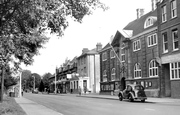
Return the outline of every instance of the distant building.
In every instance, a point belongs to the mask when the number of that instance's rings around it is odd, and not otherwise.
[[[78,75],[79,81],[79,85],[81,88],[83,92],[85,87],[86,88],[88,92],[95,93],[99,93],[100,89],[100,84],[99,86],[100,78],[100,64],[98,51],[102,49],[102,45],[103,44],[99,43],[97,44],[95,49],[89,50],[86,48],[85,47],[82,51],[82,53],[77,59],[77,65],[78,71],[79,77]]]
[[[161,0],[161,2],[159,2],[157,7],[158,17],[158,37],[160,38],[158,43],[159,45],[159,52],[160,58],[158,62],[159,63],[161,64],[159,72],[161,81],[160,83],[160,87],[161,91],[160,92],[161,96],[169,97],[173,97],[178,98],[180,97],[180,89],[179,91],[180,85],[180,39],[180,8],[179,3],[180,5],[180,0]]]

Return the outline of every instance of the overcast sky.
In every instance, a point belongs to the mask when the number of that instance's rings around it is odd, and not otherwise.
[[[136,15],[136,9],[138,8],[142,8],[145,10],[145,14],[151,10],[151,0],[100,0],[104,3],[108,6],[109,6],[109,10],[105,11],[105,12],[101,9],[96,10],[93,14],[94,15],[87,16],[83,19],[83,23],[81,24],[74,22],[70,22],[70,23],[69,27],[65,30],[65,35],[61,38],[58,39],[56,36],[51,36],[51,38],[49,42],[45,44],[45,48],[40,50],[40,55],[34,57],[34,62],[32,66],[27,66],[29,67],[22,66],[23,69],[27,69],[31,71],[33,73],[37,73],[41,75],[45,74],[45,73],[49,72],[53,74],[55,70],[55,66],[60,67],[61,64],[64,63],[66,58],[71,59],[72,59],[76,56],[77,56],[81,55],[83,47],[84,48],[92,49],[95,48],[98,42],[102,43],[103,47],[110,41],[110,37],[115,34],[117,30],[121,30],[131,21],[135,20],[137,16]]]

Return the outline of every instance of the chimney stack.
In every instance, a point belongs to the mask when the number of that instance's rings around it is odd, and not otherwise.
[[[142,9],[138,8],[137,10],[136,8],[137,14],[137,19],[138,19],[142,16],[144,15],[144,9]]]
[[[96,47],[96,51],[98,51],[102,49],[102,44],[101,43],[97,43]]]
[[[82,53],[83,54],[88,52],[89,51],[88,48],[83,48]]]
[[[151,0],[152,4],[152,11],[153,11],[157,8],[157,4],[159,0]]]

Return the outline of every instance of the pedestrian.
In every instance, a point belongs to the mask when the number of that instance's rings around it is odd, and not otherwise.
[[[23,97],[23,89],[21,93],[22,95]]]
[[[81,87],[80,86],[78,87],[79,95],[81,95]]]
[[[87,87],[85,86],[84,86],[84,91],[85,95],[87,91]]]

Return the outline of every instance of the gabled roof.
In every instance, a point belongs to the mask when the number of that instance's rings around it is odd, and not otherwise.
[[[78,57],[76,58],[79,58],[86,55],[97,54],[98,52],[97,53],[96,48],[95,48],[91,50],[90,50],[87,52],[83,53]]]
[[[107,43],[105,47],[104,47],[98,52],[100,53],[106,50],[111,48],[109,43]]]
[[[138,19],[135,20],[131,22],[126,26],[122,29],[125,30],[132,30],[133,32],[133,36],[134,36],[144,31],[157,26],[157,21],[155,21],[153,25],[147,28],[144,28],[144,24],[146,19],[151,16],[153,17],[157,17],[157,9],[153,10],[155,11],[150,11],[150,12],[144,15]]]

